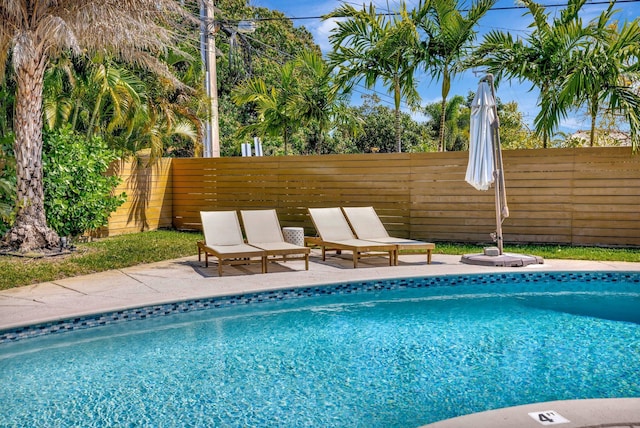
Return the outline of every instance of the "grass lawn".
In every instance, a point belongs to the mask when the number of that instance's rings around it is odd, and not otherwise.
[[[176,258],[197,254],[196,241],[202,239],[202,234],[198,233],[161,230],[124,235],[97,240],[93,242],[75,244],[77,251],[69,255],[43,258],[35,258],[0,256],[0,290],[8,289],[13,287],[56,280],[63,278]],[[640,249],[620,249],[589,247],[574,247],[551,245],[505,246],[505,252],[511,252],[537,255],[547,259],[563,259],[640,262]],[[482,245],[476,245],[445,243],[437,243],[435,254],[448,254],[457,255],[482,252]]]
[[[87,274],[176,258],[197,254],[196,241],[203,239],[201,233],[195,233],[161,230],[116,236],[84,243],[74,243],[76,251],[69,255],[41,258],[35,258],[0,256],[0,290],[34,283],[50,281],[67,277]]]

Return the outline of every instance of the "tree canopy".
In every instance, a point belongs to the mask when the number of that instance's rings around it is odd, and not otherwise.
[[[414,107],[420,99],[414,75],[419,63],[419,38],[415,21],[411,19],[403,1],[396,14],[390,16],[378,13],[374,5],[359,10],[348,4],[343,5],[324,18],[327,19],[335,17],[346,18],[337,22],[337,27],[329,37],[333,50],[329,54],[330,66],[336,69],[337,84],[350,91],[357,82],[364,81],[367,88],[373,88],[378,80],[393,94],[395,121],[395,138],[398,152],[402,152],[400,113],[402,99]]]
[[[639,29],[639,18],[619,26],[614,19],[614,2],[596,18],[584,25],[581,15],[581,10],[587,0],[570,0],[560,14],[551,18],[545,6],[530,0],[523,0],[532,19],[530,32],[525,38],[515,37],[508,32],[494,30],[487,34],[474,55],[474,64],[486,66],[499,80],[512,78],[528,81],[540,90],[539,111],[534,122],[536,132],[543,137],[544,147],[548,146],[561,121],[571,111],[586,107],[591,118],[591,141],[593,145],[597,116],[603,109],[618,113],[625,118],[631,130],[634,151],[639,147],[640,123],[638,115],[640,99],[633,85],[638,81]]]
[[[171,28],[182,28],[190,23],[197,24],[197,20],[179,3],[172,0],[80,1],[66,0],[47,2],[32,0],[7,0],[0,3],[0,56],[0,82],[5,77],[8,57],[16,82],[15,111],[13,123],[17,183],[15,223],[5,236],[4,245],[26,252],[36,250],[58,248],[59,236],[47,224],[44,205],[42,149],[44,75],[51,62],[69,53],[78,56],[91,53],[106,53],[119,61],[141,67],[165,78],[166,82],[180,86],[180,82],[159,58],[168,49],[178,47],[177,33]],[[89,122],[91,134],[95,123]]]

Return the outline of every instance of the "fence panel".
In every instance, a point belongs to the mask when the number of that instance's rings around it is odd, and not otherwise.
[[[110,234],[170,226],[180,229],[201,229],[199,211],[276,208],[282,225],[305,227],[305,234],[316,234],[306,211],[308,207],[349,206],[373,205],[392,235],[424,240],[481,243],[490,242],[489,234],[495,230],[495,209],[493,188],[486,192],[478,191],[464,181],[468,157],[468,152],[338,155],[164,160],[160,169],[142,180],[146,185],[129,186],[130,200],[110,220]],[[511,216],[502,224],[506,243],[554,243],[584,245],[640,246],[640,156],[632,155],[630,148],[581,148],[575,149],[518,150],[503,152],[508,203]],[[136,189],[153,191],[147,199],[137,196]],[[125,181],[132,182],[125,169]]]
[[[162,159],[151,167],[142,167],[132,162],[116,162],[111,166],[110,173],[117,175],[121,178],[121,182],[114,192],[118,193],[125,192],[127,196],[127,201],[110,216],[107,226],[93,232],[92,235],[102,237],[172,227],[173,200],[172,169],[172,159]]]

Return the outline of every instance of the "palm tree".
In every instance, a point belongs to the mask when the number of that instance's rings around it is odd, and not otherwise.
[[[283,136],[284,154],[288,154],[288,146],[291,135],[299,127],[300,119],[292,109],[293,99],[296,95],[298,82],[295,76],[295,62],[291,61],[280,67],[277,74],[280,78],[278,86],[268,88],[264,79],[259,77],[252,78],[238,86],[232,91],[231,98],[238,105],[243,105],[249,103],[255,104],[258,115],[257,122],[242,127],[238,132],[241,137],[254,134],[261,137],[272,136]]]
[[[94,65],[89,77],[90,86],[94,94],[91,98],[93,104],[93,108],[90,113],[89,120],[86,131],[87,139],[96,135],[102,135],[126,124],[137,112],[145,101],[144,85],[131,73],[127,70],[113,65],[107,60]]]
[[[347,108],[347,100],[345,95],[334,85],[333,78],[326,63],[318,53],[307,51],[298,56],[295,61],[295,66],[300,87],[293,99],[292,110],[300,120],[301,124],[316,127],[318,132],[316,152],[321,153],[325,135],[332,129],[339,126],[343,131],[348,131],[353,135],[358,133],[361,124],[353,113],[352,109]]]
[[[638,63],[640,56],[640,19],[625,23],[619,31],[612,23],[612,17],[615,12],[612,3],[598,18],[590,23],[593,32],[589,42],[575,60],[568,63],[568,69],[558,86],[558,99],[556,109],[550,112],[557,117],[566,115],[566,109],[586,104],[591,120],[590,143],[592,147],[595,142],[596,121],[602,105],[608,106],[611,112],[623,114],[629,123],[634,151],[640,146],[640,95],[632,88],[633,80],[639,78]],[[543,109],[547,103],[542,104]]]
[[[197,143],[202,123],[196,114],[204,98],[190,88],[201,86],[201,65],[190,55],[184,52],[171,50],[160,58],[172,70],[177,70],[178,78],[189,87],[169,85],[166,80],[143,70],[132,70],[104,55],[95,55],[91,58],[86,57],[72,58],[66,54],[51,63],[45,74],[43,101],[46,124],[49,129],[57,129],[68,123],[74,131],[88,136],[98,135],[112,147],[134,156],[142,149],[151,148],[150,161],[154,161],[169,150],[182,149],[185,144]]]
[[[43,101],[46,124],[49,129],[56,129],[68,123],[74,131],[85,134],[88,139],[97,134],[110,142],[110,134],[117,128],[127,127],[127,124],[146,103],[145,84],[131,72],[122,66],[100,56],[92,59],[79,58],[76,65],[70,56],[62,55],[50,64],[45,73]]]
[[[334,50],[329,54],[330,66],[338,71],[336,78],[339,85],[349,91],[358,83],[364,80],[365,86],[372,89],[379,80],[394,96],[395,135],[398,152],[402,151],[400,111],[402,98],[411,105],[416,105],[419,100],[416,83],[414,79],[414,72],[420,60],[418,47],[419,41],[417,29],[403,2],[398,13],[391,16],[377,13],[375,6],[371,3],[368,9],[358,10],[351,6],[345,4],[322,18],[348,18],[337,22],[337,27],[329,37]]]
[[[479,0],[472,5],[464,17],[458,8],[460,4],[457,0],[431,0],[420,4],[417,9],[416,19],[420,28],[426,33],[427,39],[423,45],[424,51],[425,67],[434,79],[442,79],[441,92],[441,116],[439,139],[440,151],[446,151],[445,137],[447,98],[450,90],[452,77],[469,67],[467,60],[471,51],[471,44],[475,39],[476,33],[474,29],[478,22],[494,4],[496,0]]]
[[[534,29],[525,39],[515,38],[510,34],[495,30],[487,34],[474,56],[474,63],[485,67],[496,76],[497,82],[503,78],[516,78],[520,80],[527,80],[539,89],[541,102],[541,110],[535,120],[536,132],[543,137],[543,147],[547,147],[550,140],[557,127],[559,116],[553,110],[558,108],[556,97],[559,80],[563,78],[568,64],[580,58],[590,33],[582,24],[579,13],[586,0],[569,0],[566,8],[550,23],[544,7],[530,0],[523,0],[534,22],[529,26]]]
[[[14,148],[16,160],[17,188],[17,213],[15,223],[4,239],[4,244],[25,252],[29,251],[56,248],[59,244],[59,236],[47,225],[44,209],[44,197],[42,176],[43,78],[49,61],[69,50],[74,53],[106,51],[123,61],[141,65],[170,77],[167,68],[152,55],[162,52],[174,44],[172,28],[181,28],[191,20],[197,23],[178,2],[171,0],[59,0],[54,2],[33,0],[4,0],[0,5],[0,79],[4,74],[6,61],[10,52],[17,85],[14,126],[15,136]]]
[[[68,123],[74,109],[74,100],[70,95],[76,87],[78,77],[72,60],[69,55],[62,55],[51,61],[45,73],[43,91],[43,109],[45,126],[49,129],[56,129]]]
[[[127,127],[122,134],[114,137],[117,142],[116,146],[132,156],[140,163],[142,157],[148,157],[148,164],[151,164],[164,155],[167,149],[175,148],[178,141],[196,143],[202,130],[193,124],[201,123],[189,109],[162,97],[156,99],[150,100],[138,110],[134,116],[127,123]]]
[[[424,112],[432,118],[428,123],[434,136],[437,133],[439,139],[442,133],[442,123],[444,122],[445,132],[444,134],[445,142],[445,151],[450,150],[457,151],[467,149],[469,140],[468,129],[469,109],[465,106],[466,99],[460,95],[456,95],[446,102],[445,115],[444,121],[442,120],[442,110],[440,102],[429,104],[424,108]]]

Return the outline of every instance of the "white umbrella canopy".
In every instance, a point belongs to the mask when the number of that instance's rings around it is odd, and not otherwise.
[[[465,181],[477,189],[485,191],[489,189],[494,180],[495,163],[493,142],[494,134],[494,127],[496,124],[497,116],[495,112],[495,100],[488,82],[483,79],[480,83],[477,91],[471,106],[469,156],[469,160],[465,177]]]

